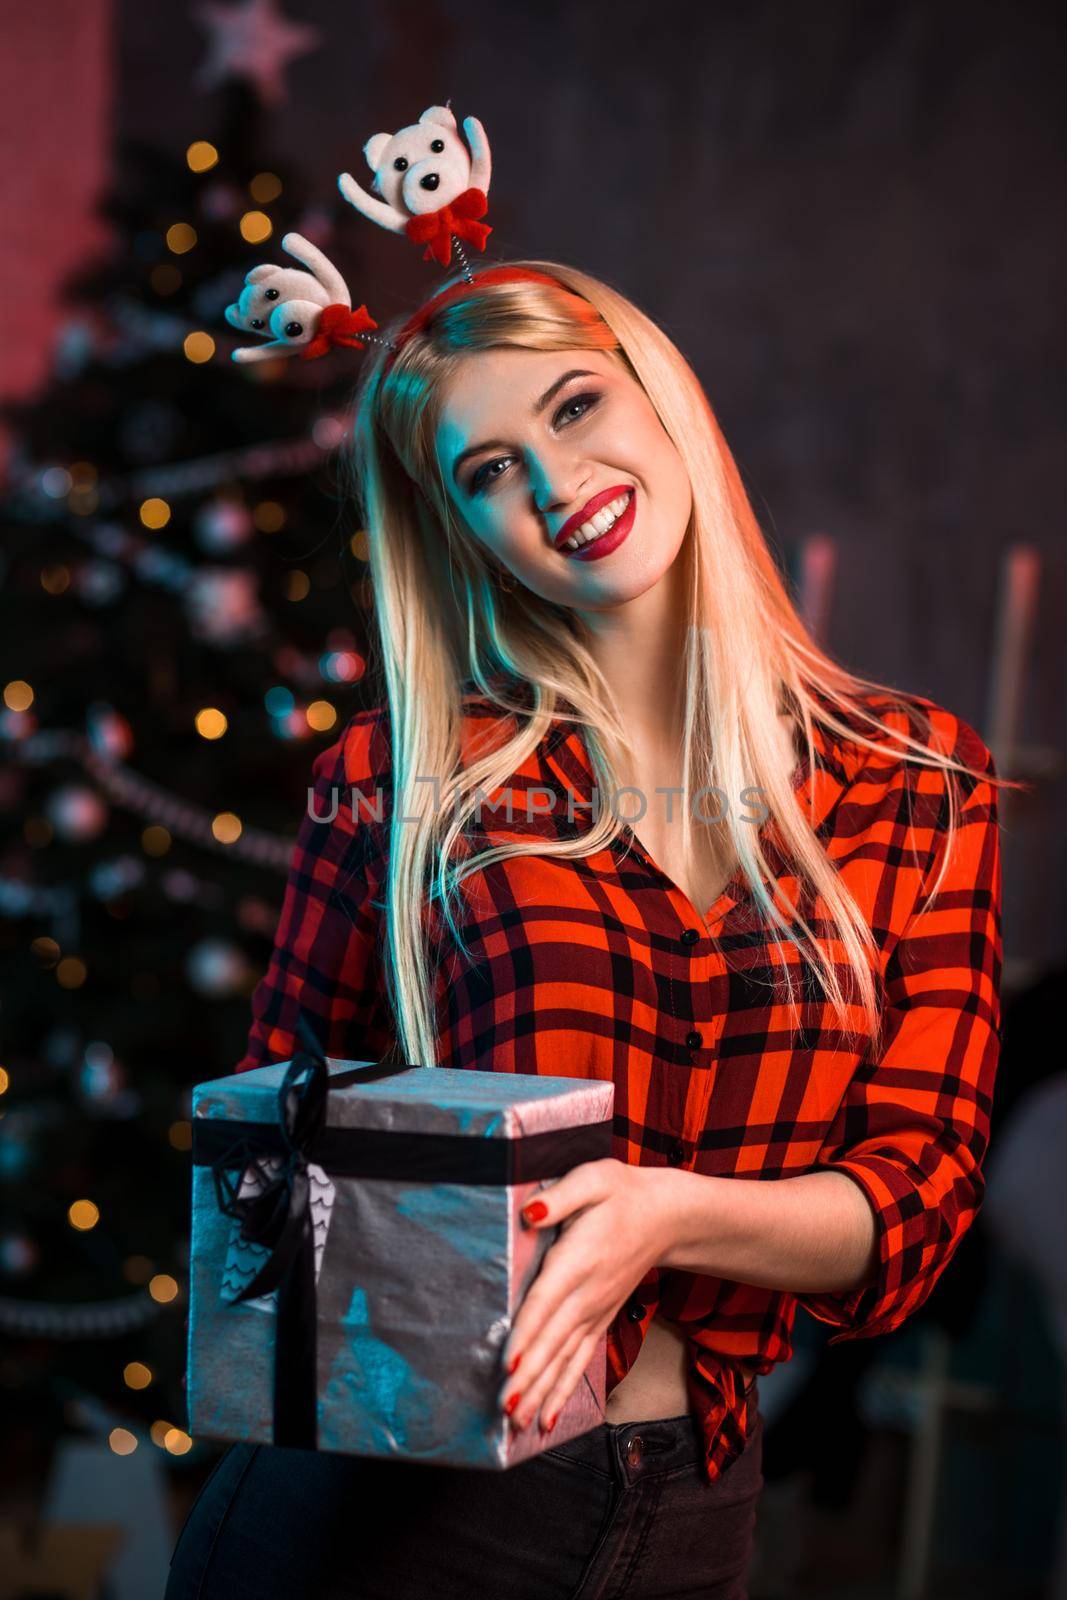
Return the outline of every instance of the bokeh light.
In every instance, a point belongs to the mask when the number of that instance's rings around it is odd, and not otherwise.
[[[239,225],[240,232],[245,241],[249,243],[261,243],[270,237],[273,231],[273,225],[269,217],[260,210],[251,210],[242,215]]]
[[[188,333],[183,342],[183,350],[187,359],[194,364],[203,364],[211,360],[216,348],[215,341],[207,331],[198,330]]]
[[[189,145],[186,152],[186,160],[191,171],[198,173],[208,171],[218,163],[219,153],[217,149],[209,140],[196,140]]]
[[[240,820],[233,812],[221,812],[215,816],[212,822],[212,832],[217,841],[224,844],[233,844],[240,838],[243,828]]]
[[[4,703],[10,710],[20,712],[28,710],[34,699],[34,692],[30,684],[24,680],[10,680],[5,686],[3,693]]]
[[[182,222],[170,225],[165,236],[168,248],[175,254],[183,254],[194,248],[197,242],[196,230],[189,224]]]
[[[145,527],[155,531],[167,525],[171,516],[171,510],[169,505],[164,499],[157,497],[150,497],[141,503],[139,510],[140,520]]]
[[[99,1209],[93,1201],[84,1198],[73,1201],[68,1210],[68,1219],[72,1227],[79,1231],[88,1231],[95,1227],[99,1221],[100,1215]]]
[[[256,175],[249,184],[249,191],[252,197],[259,205],[268,204],[276,199],[281,195],[283,186],[280,179],[276,174],[264,171]]]
[[[198,712],[195,719],[195,726],[200,736],[207,740],[215,740],[223,736],[228,728],[228,719],[222,711],[214,707],[205,707]]]

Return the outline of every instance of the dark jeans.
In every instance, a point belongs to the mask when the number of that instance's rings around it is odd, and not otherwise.
[[[600,1426],[507,1470],[496,1471],[239,1444],[230,1447],[199,1494],[174,1550],[166,1600],[464,1600],[686,1600],[744,1600],[761,1474],[762,1416],[758,1414],[744,1451],[713,1484],[704,1479],[701,1438],[691,1416]]]

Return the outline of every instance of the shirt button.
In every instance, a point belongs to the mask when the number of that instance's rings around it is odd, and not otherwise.
[[[645,1314],[645,1306],[640,1302],[636,1300],[631,1300],[626,1307],[627,1315],[631,1321],[640,1322]]]
[[[681,935],[681,941],[686,945],[692,945],[696,943],[700,936],[699,931],[694,928],[686,928]]]
[[[686,1046],[691,1049],[695,1049],[701,1046],[703,1042],[701,1032],[693,1030],[687,1033],[685,1040]]]
[[[636,1434],[629,1437],[626,1453],[628,1465],[635,1467],[640,1464],[643,1454],[643,1441],[640,1435]]]
[[[671,1146],[668,1156],[668,1161],[672,1164],[678,1165],[684,1162],[685,1156],[685,1147],[682,1141],[678,1140]]]

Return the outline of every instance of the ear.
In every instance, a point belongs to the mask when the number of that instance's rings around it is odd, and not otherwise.
[[[455,117],[449,106],[431,106],[422,113],[419,119],[419,124],[428,123],[440,125],[455,131],[457,126]]]
[[[369,167],[373,172],[378,173],[384,151],[393,136],[392,134],[381,132],[371,137],[362,148]]]
[[[253,268],[246,274],[245,283],[250,284],[257,283],[277,272],[279,268],[276,264],[264,263]]]

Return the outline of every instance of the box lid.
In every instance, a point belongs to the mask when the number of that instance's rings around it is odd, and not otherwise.
[[[611,1119],[614,1101],[614,1082],[595,1079],[421,1067],[391,1070],[389,1075],[359,1079],[358,1070],[378,1071],[374,1064],[327,1057],[331,1081],[344,1075],[345,1083],[332,1086],[327,1101],[327,1126],[411,1131],[459,1133],[472,1137],[510,1139],[558,1127],[578,1126]],[[277,1117],[278,1092],[290,1064],[288,1060],[198,1084],[193,1089],[193,1117],[273,1123]]]

